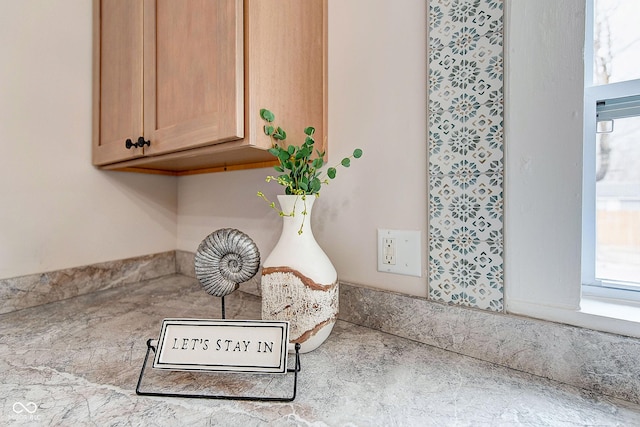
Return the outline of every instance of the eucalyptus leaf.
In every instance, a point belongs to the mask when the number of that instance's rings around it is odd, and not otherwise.
[[[268,122],[274,122],[272,121],[276,118],[275,117],[272,112],[266,109],[261,109],[260,112],[260,117],[264,120]]]
[[[281,162],[283,162],[287,161],[290,157],[289,153],[287,151],[283,150],[282,150],[278,152],[278,157]]]
[[[307,158],[311,155],[311,151],[308,148],[302,147],[298,152],[296,156],[297,159],[309,159]]]
[[[286,139],[286,133],[282,128],[278,127],[277,127],[275,131],[272,136],[273,136],[274,139],[279,140],[281,141]]]
[[[350,167],[351,159],[356,159],[361,157],[364,152],[360,149],[355,149],[350,157],[345,158],[337,165],[323,169],[326,165],[325,158],[326,152],[314,149],[315,139],[314,141],[315,128],[311,126],[304,128],[304,142],[299,146],[292,144],[284,145],[281,141],[285,140],[287,135],[284,129],[272,123],[275,119],[274,113],[266,109],[260,109],[260,117],[266,122],[263,128],[264,133],[270,137],[273,145],[267,151],[277,158],[279,163],[273,168],[281,174],[276,178],[267,176],[267,182],[274,180],[285,188],[285,194],[304,196],[313,194],[318,195],[323,184],[336,177],[338,166],[345,167]],[[311,158],[314,153],[318,155]]]
[[[269,149],[268,148],[268,152],[274,156],[277,157],[279,157],[280,149],[277,147],[273,147]]]
[[[316,193],[320,191],[321,187],[321,181],[316,177],[314,177],[311,182],[310,185],[311,194],[312,193]]]

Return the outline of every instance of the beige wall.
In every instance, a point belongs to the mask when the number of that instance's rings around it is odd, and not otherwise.
[[[91,2],[87,0],[0,0],[0,233],[0,279],[175,249],[194,251],[205,235],[221,227],[237,227],[254,237],[264,257],[275,244],[280,232],[280,220],[255,194],[259,189],[274,198],[278,186],[263,182],[267,169],[173,178],[97,171],[90,165],[91,108]],[[314,231],[344,281],[416,295],[426,296],[427,189],[426,184],[426,0],[329,0],[329,159],[337,161],[356,147],[364,148],[365,155],[348,170],[340,170],[337,180],[324,190],[314,209]],[[580,299],[580,243],[582,119],[582,34],[584,22],[584,0],[505,1],[505,297],[508,311],[600,329],[603,318],[575,311]],[[376,228],[422,230],[422,278],[376,272]],[[627,333],[625,329],[608,325],[608,331]]]
[[[0,279],[175,249],[176,235],[176,178],[101,172],[91,167],[91,0],[0,0]]]
[[[280,189],[263,181],[267,169],[176,178],[96,171],[90,164],[91,98],[91,3],[86,0],[0,0],[0,40],[0,75],[0,277],[9,277],[176,249],[193,251],[205,235],[220,227],[236,227],[253,236],[265,257],[278,239],[280,220],[254,194],[260,189],[272,198]],[[314,233],[335,264],[342,280],[417,295],[426,295],[426,279],[376,272],[376,228],[422,230],[423,257],[426,261],[426,63],[426,1],[360,0],[329,0],[329,159],[336,161],[356,147],[364,148],[365,155],[348,170],[340,170],[337,180],[325,189],[314,209]],[[571,284],[567,299],[574,299],[579,241],[579,158],[570,160],[576,169],[564,168],[560,154],[570,159],[579,153],[581,80],[573,78],[570,85],[562,79],[580,70],[579,39],[572,39],[570,62],[560,49],[558,58],[548,59],[555,42],[568,40],[563,25],[551,32],[543,19],[552,20],[561,12],[580,22],[580,0],[573,0],[553,15],[530,16],[545,11],[534,2],[507,2],[506,118],[505,270],[507,295],[514,300],[557,294],[563,282]],[[541,287],[555,287],[555,292],[530,293],[541,272],[549,275]],[[556,248],[552,261],[545,258],[539,247]],[[558,118],[551,133],[541,124],[550,117]],[[527,35],[537,31],[545,33],[544,45]],[[548,93],[564,103],[547,103]],[[567,192],[554,195],[560,181]],[[565,246],[558,245],[557,235],[564,234]],[[561,204],[547,203],[555,197],[565,201]],[[554,268],[540,270],[546,262]],[[560,209],[569,199],[571,206]]]
[[[253,236],[265,257],[278,239],[280,219],[254,195],[259,189],[274,197],[278,187],[264,182],[267,169],[176,178],[96,171],[90,163],[91,101],[91,4],[88,0],[27,1],[0,0],[0,39],[14,42],[0,44],[0,89],[0,174],[0,277],[5,278],[174,249],[193,251],[204,236],[219,227],[235,226]],[[330,0],[329,81],[330,160],[337,161],[357,146],[365,150],[365,155],[348,170],[340,170],[337,180],[325,190],[315,208],[314,233],[336,265],[342,280],[418,295],[426,295],[426,279],[376,272],[376,228],[386,228],[422,230],[424,260],[426,236],[426,65],[425,1],[397,2],[390,0]]]
[[[364,149],[364,156],[347,170],[339,170],[336,180],[324,189],[314,207],[313,220],[314,234],[333,262],[341,280],[426,297],[426,232],[427,228],[426,195],[426,1],[366,0],[329,0],[329,163],[337,162],[357,147]],[[280,232],[280,218],[254,195],[260,190],[273,200],[280,189],[277,184],[263,182],[272,169],[257,170],[184,177],[178,178],[178,249],[192,252],[208,233],[223,227],[236,227],[253,237],[265,258],[275,244]],[[422,278],[376,272],[376,228],[422,230]]]

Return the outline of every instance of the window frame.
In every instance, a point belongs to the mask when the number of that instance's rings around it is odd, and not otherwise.
[[[585,47],[585,57],[584,126],[583,172],[582,211],[582,261],[581,270],[583,295],[612,299],[631,301],[640,301],[640,289],[634,289],[617,282],[597,279],[595,274],[596,264],[596,130],[597,123],[596,116],[596,106],[599,101],[604,101],[631,96],[640,96],[640,79],[593,86],[593,42],[594,20],[594,0],[586,0]]]

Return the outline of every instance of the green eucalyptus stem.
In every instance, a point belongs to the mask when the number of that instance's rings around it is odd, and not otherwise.
[[[308,214],[306,200],[306,195],[297,195],[292,211],[289,213],[287,213],[282,210],[277,208],[275,202],[269,200],[262,192],[258,191],[257,196],[261,198],[267,202],[271,208],[277,211],[280,217],[295,217],[296,206],[298,199],[302,199],[304,204],[304,208],[301,213],[303,217],[298,233],[299,235],[303,234],[303,228]],[[319,197],[318,193],[314,197]]]
[[[332,167],[327,168],[326,172],[321,169],[326,165],[324,159],[326,152],[314,149],[315,139],[314,141],[315,128],[309,127],[304,128],[305,140],[301,146],[290,145],[284,145],[287,135],[282,128],[273,124],[275,117],[273,113],[266,109],[260,109],[260,116],[265,122],[263,129],[264,133],[271,139],[272,146],[268,151],[278,159],[279,164],[273,167],[280,175],[274,176],[270,175],[266,178],[266,182],[275,181],[285,188],[285,194],[298,196],[305,200],[305,195],[314,195],[318,197],[323,184],[328,185],[331,180],[335,179],[338,167],[341,166],[346,168],[350,167],[351,160],[359,158],[364,154],[360,148],[354,150],[351,156],[343,158],[340,163]],[[277,210],[275,203],[268,201],[262,192],[258,192],[258,196],[262,198],[269,203],[271,207]],[[284,213],[280,211],[281,216],[293,216]],[[306,200],[303,215],[306,216]],[[299,233],[302,234],[302,225]]]

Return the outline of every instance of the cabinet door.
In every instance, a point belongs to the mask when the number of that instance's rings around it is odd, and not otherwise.
[[[130,138],[134,143],[143,133],[143,26],[143,0],[94,0],[94,54],[93,121],[93,164],[106,164],[143,156],[143,148],[126,148],[125,141]]]
[[[243,98],[243,0],[145,0],[144,69],[144,137],[152,142],[150,146],[145,148],[145,156],[178,151],[242,138],[244,133]]]

